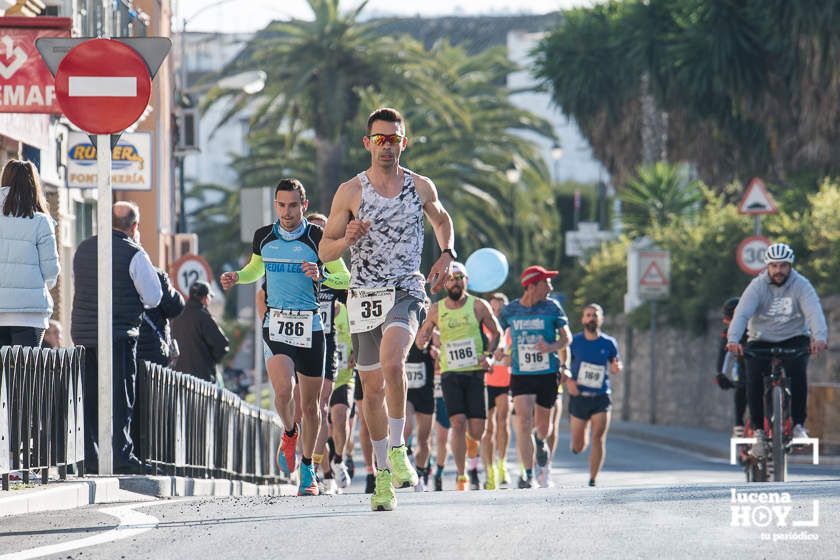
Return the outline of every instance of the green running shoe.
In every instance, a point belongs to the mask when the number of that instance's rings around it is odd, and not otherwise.
[[[402,445],[395,447],[391,447],[388,452],[388,456],[393,474],[393,482],[394,488],[405,488],[415,486],[418,482],[418,476],[415,469],[412,466],[408,458],[406,445]]]
[[[392,474],[390,470],[386,469],[377,469],[375,480],[375,488],[371,498],[371,507],[373,511],[391,511],[395,509],[396,505],[396,499],[394,490],[392,486]]]

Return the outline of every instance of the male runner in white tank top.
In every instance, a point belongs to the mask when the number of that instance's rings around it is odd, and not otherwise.
[[[370,115],[364,145],[371,155],[371,167],[339,186],[333,201],[326,231],[319,248],[320,257],[334,260],[349,248],[351,252],[351,281],[347,304],[354,351],[364,393],[364,413],[373,443],[377,469],[376,483],[371,504],[374,511],[392,510],[397,506],[393,487],[416,486],[418,476],[408,461],[403,433],[406,405],[405,359],[424,316],[425,281],[430,284],[432,294],[440,289],[448,275],[451,263],[456,259],[452,219],[440,203],[433,181],[400,166],[399,159],[407,144],[402,116],[395,109],[381,108]],[[423,242],[423,213],[432,226],[442,252],[426,280],[419,271]]]

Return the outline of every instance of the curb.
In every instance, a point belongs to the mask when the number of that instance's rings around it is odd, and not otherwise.
[[[120,497],[120,489],[119,478],[97,478],[51,483],[43,487],[23,490],[17,495],[0,497],[0,517],[39,512],[63,510],[101,503],[109,503],[119,501]]]
[[[294,496],[297,492],[297,486],[290,484],[283,484],[261,485],[242,481],[223,479],[198,479],[186,477],[168,476],[133,476],[118,478],[119,489],[160,498],[181,497],[240,496]]]
[[[629,426],[611,425],[610,432],[616,435],[644,442],[651,442],[680,450],[688,451],[714,458],[730,460],[729,452],[718,447],[714,447],[693,442],[688,446],[685,439],[656,433],[652,431],[635,429]],[[812,465],[811,454],[793,454],[788,456],[788,464],[803,465]],[[820,455],[819,460],[819,466],[840,466],[840,456],[834,455]],[[726,434],[721,434],[722,440],[726,440]]]
[[[640,430],[625,426],[615,425],[610,425],[610,432],[617,435],[646,442],[652,442],[674,448],[693,452],[715,458],[722,459],[729,459],[729,454],[718,447],[706,446],[693,441],[691,445],[686,445],[685,440],[644,430]]]

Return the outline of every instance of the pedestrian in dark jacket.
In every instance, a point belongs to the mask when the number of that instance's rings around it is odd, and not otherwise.
[[[113,416],[101,420],[112,423],[113,469],[116,474],[145,473],[144,465],[134,453],[134,443],[131,436],[131,426],[134,407],[137,369],[136,350],[143,310],[158,307],[162,296],[161,285],[148,255],[140,244],[140,209],[134,202],[120,201],[112,205],[112,361],[111,365]],[[74,344],[85,346],[83,389],[84,397],[85,460],[87,473],[98,473],[98,367],[98,237],[94,236],[83,241],[76,250],[73,261],[74,287],[71,333]]]
[[[195,281],[190,288],[189,299],[181,316],[173,321],[172,332],[179,345],[180,354],[175,364],[175,369],[207,381],[216,382],[215,367],[229,350],[229,341],[207,308],[211,297],[210,286],[203,281]]]
[[[173,287],[167,274],[160,269],[156,269],[162,287],[162,296],[160,304],[152,309],[145,310],[141,324],[137,353],[138,364],[144,360],[164,366],[169,366],[177,356],[177,344],[171,334],[170,321],[181,314],[185,306],[183,296]]]

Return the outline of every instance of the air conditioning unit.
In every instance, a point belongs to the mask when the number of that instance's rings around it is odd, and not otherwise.
[[[198,254],[198,238],[197,234],[191,233],[177,233],[173,235],[173,260],[176,260],[186,254]]]
[[[200,152],[200,138],[199,131],[200,115],[197,108],[192,107],[178,109],[177,126],[178,126],[176,151],[180,153]]]

